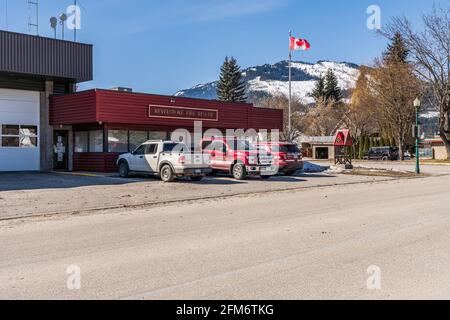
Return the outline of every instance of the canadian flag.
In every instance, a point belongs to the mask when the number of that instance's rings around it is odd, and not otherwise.
[[[307,40],[303,39],[299,39],[294,37],[290,37],[290,50],[295,50],[293,51],[300,50],[306,51],[309,50],[311,48],[310,44]]]

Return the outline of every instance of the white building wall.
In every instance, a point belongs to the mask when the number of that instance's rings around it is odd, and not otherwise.
[[[0,89],[0,130],[2,125],[32,125],[38,127],[38,135],[39,137],[40,113],[40,97],[39,92],[5,89]],[[0,171],[36,171],[40,169],[40,150],[39,146],[40,142],[38,138],[38,146],[34,148],[28,148],[2,147],[0,142]]]

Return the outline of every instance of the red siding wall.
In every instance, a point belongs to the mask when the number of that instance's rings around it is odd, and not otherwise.
[[[116,164],[119,154],[113,153],[74,153],[73,160],[73,170],[76,171],[104,172],[117,172],[118,169]]]
[[[274,129],[283,130],[283,112],[284,111],[280,110],[261,108],[252,108],[249,117],[249,127],[256,129]]]
[[[68,125],[98,122],[97,118],[96,101],[96,92],[92,90],[83,92],[65,95],[52,96],[50,100],[50,124],[55,125]]]
[[[153,104],[155,105],[174,106],[218,110],[219,114],[219,121],[203,121],[203,126],[213,128],[246,128],[248,125],[247,118],[252,105],[246,104],[224,103],[206,100],[179,98],[175,98],[164,96],[134,93],[127,93],[103,90],[98,90],[98,109],[100,121],[107,123],[116,123],[158,125],[162,125],[171,126],[179,128],[188,127],[193,127],[194,120],[153,118],[149,117],[149,105]],[[175,103],[171,103],[171,99],[175,99]]]
[[[53,125],[67,124],[66,125],[98,122],[120,124],[129,124],[155,126],[163,126],[177,128],[189,128],[194,126],[194,121],[185,119],[155,118],[149,117],[149,104],[159,105],[217,110],[219,114],[219,122],[203,120],[203,128],[232,129],[282,129],[283,113],[279,110],[255,108],[250,104],[236,103],[230,103],[206,100],[174,97],[136,93],[130,93],[99,89],[73,94],[53,97],[51,101],[51,113],[50,120]]]

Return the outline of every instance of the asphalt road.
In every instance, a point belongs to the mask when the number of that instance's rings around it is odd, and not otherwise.
[[[308,189],[176,204],[139,210],[87,215],[0,222],[0,299],[52,299],[56,298],[71,299],[85,298],[102,299],[313,299],[330,298],[335,299],[450,298],[450,196],[450,176],[422,178]],[[381,290],[369,290],[367,286],[369,266],[374,266],[380,281]],[[68,290],[67,279],[71,288],[77,288],[78,279],[67,275],[68,267],[73,276],[81,271],[80,289]]]

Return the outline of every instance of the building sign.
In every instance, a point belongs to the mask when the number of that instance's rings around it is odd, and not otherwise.
[[[195,108],[181,107],[170,106],[150,105],[149,108],[149,117],[154,118],[166,118],[186,120],[212,121],[218,121],[218,110],[206,109]]]

